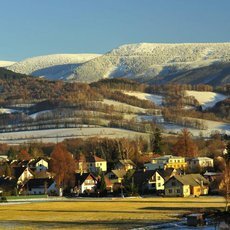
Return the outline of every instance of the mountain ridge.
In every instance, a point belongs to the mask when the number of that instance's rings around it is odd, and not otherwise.
[[[74,81],[90,83],[105,78],[126,78],[143,82],[163,84],[173,82],[190,84],[209,84],[213,85],[230,83],[230,42],[223,43],[142,43],[126,44],[113,49],[102,55],[95,55],[84,60],[79,60],[73,64],[65,59],[57,61],[58,64],[53,64],[52,60],[43,59],[43,66],[39,67],[39,60],[36,62],[36,57],[31,59],[36,63],[33,65],[38,67],[35,71],[26,60],[15,64],[7,68],[13,71],[40,77],[45,77],[52,80],[63,79],[69,81]],[[30,71],[23,71],[20,66],[29,69]]]

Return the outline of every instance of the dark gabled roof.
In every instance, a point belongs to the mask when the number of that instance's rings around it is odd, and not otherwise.
[[[197,186],[201,185],[203,183],[204,185],[208,185],[209,183],[210,182],[201,175],[199,174],[188,174],[186,175],[175,175],[165,182],[165,184],[173,178],[174,178],[182,184],[184,185]]]
[[[28,170],[33,176],[35,174],[34,171],[33,172],[30,168],[26,167],[16,167],[12,170],[14,171],[13,174],[16,179],[18,179],[27,168]]]
[[[136,171],[133,176],[134,176],[134,183],[138,185],[140,185],[144,183],[149,181],[153,175],[158,171],[156,170],[148,170],[144,171]]]
[[[78,186],[82,185],[84,182],[88,177],[92,177],[92,179],[96,181],[97,180],[95,176],[91,173],[76,173],[75,176],[75,185]]]
[[[165,169],[156,169],[159,174],[165,179],[170,177],[173,173],[174,172],[174,168],[169,168]]]
[[[19,167],[14,167],[13,170],[13,176],[17,179],[18,179],[26,168],[27,167],[23,167],[17,166]]]
[[[0,177],[0,187],[3,187],[1,188],[6,187],[14,187],[16,184],[16,180],[10,177]]]
[[[24,187],[33,188],[41,187],[45,186],[45,183],[47,183],[47,188],[49,188],[49,187],[54,181],[54,179],[50,178],[34,178],[29,180],[25,183]]]

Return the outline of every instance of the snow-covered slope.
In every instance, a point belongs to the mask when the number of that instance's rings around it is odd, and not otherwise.
[[[228,97],[222,94],[212,92],[198,91],[187,90],[186,93],[189,96],[193,96],[199,102],[203,109],[206,109],[212,107],[218,102],[226,99]]]
[[[16,110],[9,109],[7,108],[0,108],[0,114],[9,114],[17,112],[16,111]]]
[[[100,56],[101,55],[95,54],[53,54],[55,55],[50,55],[34,57],[26,59],[15,64],[9,67],[8,68],[8,69],[18,73],[27,74],[40,77],[44,77],[50,79],[64,79],[71,76],[76,68],[78,66],[83,63]]]
[[[7,67],[12,65],[16,63],[15,62],[9,61],[0,61],[0,67]]]
[[[148,100],[159,106],[162,105],[163,99],[163,97],[159,95],[152,94],[139,92],[123,91],[125,94],[129,94],[128,95],[137,97],[139,99],[144,100]]]
[[[124,77],[144,81],[153,81],[163,83],[168,80],[172,80],[174,76],[167,79],[168,76],[178,74],[190,70],[204,67],[219,63],[230,63],[230,43],[208,43],[174,44],[141,43],[137,44],[124,45],[113,50],[76,68],[75,75],[70,78],[80,81],[92,82],[103,78],[110,77],[114,78],[119,77]]]

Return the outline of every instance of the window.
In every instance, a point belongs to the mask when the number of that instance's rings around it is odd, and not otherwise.
[[[162,186],[161,185],[161,183],[158,183],[158,187]]]
[[[159,181],[161,179],[159,175],[157,178]]]
[[[172,189],[169,189],[169,193],[172,193]]]

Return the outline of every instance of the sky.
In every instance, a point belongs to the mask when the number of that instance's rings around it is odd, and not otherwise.
[[[105,53],[112,49],[124,44],[144,42],[168,43],[209,42],[230,42],[230,0],[38,0],[0,0],[0,60],[18,61],[28,57],[58,53]]]

